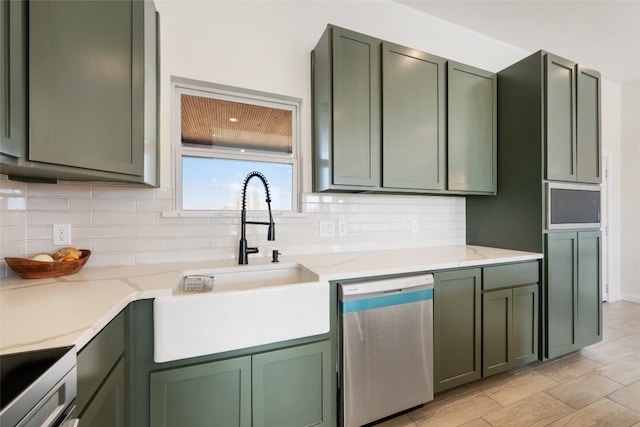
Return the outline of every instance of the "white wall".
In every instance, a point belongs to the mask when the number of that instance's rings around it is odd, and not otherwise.
[[[621,191],[623,195],[621,206],[621,226],[624,231],[621,240],[621,294],[623,299],[640,303],[640,79],[622,86],[622,123],[621,174]]]

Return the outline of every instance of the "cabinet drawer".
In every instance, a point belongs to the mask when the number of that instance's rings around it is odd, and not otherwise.
[[[483,270],[483,290],[498,289],[498,288],[511,287],[517,285],[535,283],[539,282],[539,270],[537,261],[530,262],[504,265],[485,267]]]
[[[122,312],[116,317],[95,337],[78,353],[77,365],[78,381],[76,404],[78,411],[80,414],[119,359],[124,352],[124,317]]]

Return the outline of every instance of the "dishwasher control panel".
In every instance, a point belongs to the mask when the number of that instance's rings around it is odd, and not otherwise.
[[[372,280],[348,284],[341,284],[342,296],[357,295],[378,292],[389,292],[418,287],[422,287],[433,288],[434,282],[433,274],[421,274],[409,276],[397,277],[384,279]]]

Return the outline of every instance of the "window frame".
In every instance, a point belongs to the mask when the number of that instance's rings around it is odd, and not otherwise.
[[[171,136],[174,196],[174,211],[181,216],[200,216],[223,215],[229,213],[237,214],[236,210],[199,210],[183,209],[182,158],[187,157],[212,158],[225,160],[240,160],[287,164],[292,166],[291,210],[274,210],[274,212],[289,213],[300,213],[300,192],[301,166],[300,143],[301,115],[302,99],[281,95],[212,83],[171,76],[172,100],[172,119],[173,129]],[[291,153],[282,153],[254,150],[250,150],[240,153],[237,149],[226,147],[199,148],[195,147],[183,147],[181,139],[181,94],[213,98],[268,107],[282,108],[290,110],[292,114],[292,142]]]

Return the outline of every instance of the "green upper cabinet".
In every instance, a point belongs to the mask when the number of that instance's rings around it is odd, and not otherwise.
[[[468,193],[485,193],[494,194],[497,190],[497,86],[497,74],[454,62],[448,61],[448,100],[447,107],[448,134],[447,138],[448,156],[448,189]]]
[[[314,191],[372,191],[394,193],[496,194],[496,75],[456,63],[447,64],[447,60],[430,54],[329,25],[313,51],[312,71],[314,143]],[[447,66],[449,70],[449,82],[447,87]],[[447,183],[447,165],[450,169]]]
[[[576,101],[575,88],[575,68],[576,64],[547,53],[545,57],[546,85],[546,156],[547,178],[551,180],[576,181],[576,126],[575,105]]]
[[[382,92],[383,96],[382,115],[383,143],[382,148],[382,186],[386,188],[425,190],[445,190],[445,109],[446,93],[445,80],[446,60],[414,49],[383,42],[382,47]]]
[[[582,66],[577,65],[577,133],[576,137],[578,170],[577,171],[577,181],[588,183],[601,183],[601,98],[600,73]]]
[[[3,158],[2,172],[17,178],[122,181],[157,185],[157,14],[152,1],[96,1],[71,2],[54,0],[29,2],[27,11],[28,47],[23,53],[28,59],[27,124],[28,138],[25,150],[13,159]]]
[[[381,141],[380,118],[380,41],[364,35],[337,27],[329,27],[318,43],[314,51],[313,83],[315,124],[314,153],[315,185],[318,190],[349,189],[356,191],[380,187],[380,159]]]
[[[546,178],[550,180],[600,183],[600,77],[599,73],[582,67],[575,63],[546,52],[545,57],[546,133]]]
[[[26,1],[1,1],[0,6],[0,158],[3,163],[6,156],[15,157],[23,157],[26,137],[26,60],[24,53],[26,49]]]

